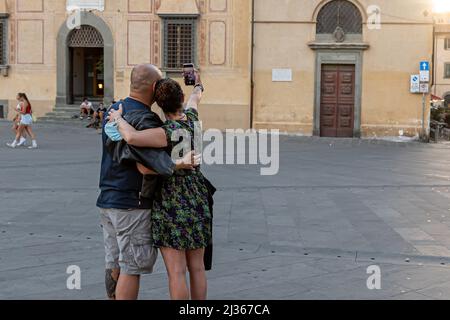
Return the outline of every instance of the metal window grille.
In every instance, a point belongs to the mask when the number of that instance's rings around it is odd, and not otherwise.
[[[164,36],[163,59],[164,63],[163,67],[167,69],[180,69],[184,63],[196,63],[196,25],[197,19],[189,17],[171,17],[169,18],[164,18],[164,28],[163,32]]]
[[[7,29],[6,23],[6,19],[0,19],[0,65],[6,65],[7,63],[7,32],[6,27]]]
[[[356,6],[350,2],[345,0],[334,0],[325,5],[318,14],[317,23],[317,34],[333,34],[338,27],[342,28],[346,34],[362,34],[362,15]]]
[[[450,50],[450,38],[446,38],[445,41],[445,50]]]
[[[89,47],[93,48],[104,47],[103,37],[98,30],[91,26],[84,25],[79,29],[73,30],[69,37],[68,44],[69,47]]]

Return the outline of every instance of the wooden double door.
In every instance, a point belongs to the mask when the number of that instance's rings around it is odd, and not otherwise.
[[[322,65],[321,78],[321,94],[320,117],[320,135],[323,137],[353,137],[354,133],[355,107],[355,65],[326,65]]]

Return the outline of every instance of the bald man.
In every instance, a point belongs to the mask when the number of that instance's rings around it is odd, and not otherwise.
[[[125,300],[134,300],[138,298],[140,279],[140,275],[152,273],[157,257],[157,252],[151,242],[151,222],[150,217],[152,204],[150,200],[141,196],[143,177],[135,165],[124,165],[116,162],[106,148],[107,136],[103,132],[103,153],[101,169],[100,186],[101,192],[96,205],[100,208],[106,255],[106,272],[105,281],[107,294],[110,299]],[[151,107],[154,101],[154,88],[157,81],[163,77],[160,70],[151,64],[143,64],[135,67],[132,72],[131,77],[130,96],[110,107],[118,110],[120,104],[122,104],[124,114],[133,111],[146,111],[152,114]],[[167,164],[168,170],[175,170],[176,166],[164,150],[159,150],[168,156]],[[106,118],[102,126],[106,125]]]

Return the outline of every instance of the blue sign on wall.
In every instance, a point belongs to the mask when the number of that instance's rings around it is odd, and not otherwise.
[[[423,71],[428,71],[430,70],[429,66],[429,62],[427,61],[422,61],[420,64],[420,70]]]

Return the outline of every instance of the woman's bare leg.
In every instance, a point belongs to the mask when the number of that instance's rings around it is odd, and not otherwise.
[[[24,136],[25,138],[25,133],[28,134],[28,135],[31,139],[36,140],[36,137],[30,126],[26,126],[25,129]]]
[[[36,136],[33,131],[31,126],[27,126],[26,125],[25,130],[32,139],[32,140],[36,140]]]
[[[205,268],[204,261],[204,257],[205,249],[200,249],[198,250],[190,250],[186,252],[187,264],[189,272],[190,278],[190,286],[191,296],[192,300],[207,300],[207,281]]]
[[[172,300],[189,300],[189,293],[186,281],[187,264],[186,263],[186,255],[185,251],[180,251],[170,248],[161,248],[161,252],[165,263],[168,274],[169,280],[169,287],[170,295]]]
[[[23,136],[25,130],[25,126],[21,125],[19,125],[19,126],[16,133],[15,141],[18,143],[20,140],[21,136]]]

